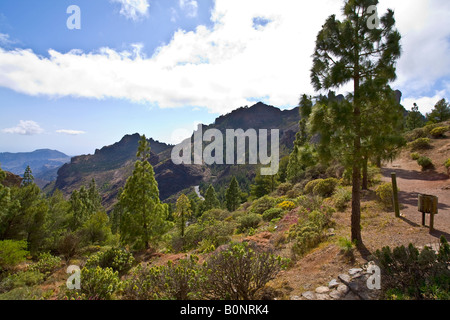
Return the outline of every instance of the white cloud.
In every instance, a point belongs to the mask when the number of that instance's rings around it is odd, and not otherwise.
[[[39,124],[35,122],[30,120],[26,121],[20,120],[19,124],[15,127],[3,129],[2,132],[11,134],[30,135],[34,135],[43,133],[44,131],[39,125]]]
[[[264,102],[277,106],[297,105],[300,93],[314,94],[310,81],[310,71],[316,36],[327,17],[332,14],[341,12],[342,2],[333,0],[305,1],[281,0],[276,2],[269,0],[216,0],[211,16],[214,25],[211,29],[201,26],[190,32],[178,30],[169,43],[157,49],[152,57],[147,58],[141,54],[139,45],[132,50],[121,52],[108,48],[86,53],[75,51],[62,53],[50,49],[48,58],[38,56],[30,50],[10,50],[0,49],[0,85],[25,94],[34,95],[86,97],[99,99],[110,98],[127,99],[134,102],[145,102],[167,108],[188,106],[205,107],[212,112],[224,114],[240,106],[251,105],[254,97],[266,97]],[[450,2],[443,0],[412,0],[406,5],[402,0],[381,0],[379,13],[385,12],[382,8],[387,5],[395,10],[398,26],[403,36],[404,53],[398,64],[399,78],[393,86],[403,91],[405,98],[421,97],[443,77],[450,77],[450,59],[448,43],[450,28],[444,28],[449,17]],[[254,18],[270,21],[264,28],[254,28]],[[187,7],[193,1],[185,0],[178,3]],[[126,5],[132,1],[120,0]]]
[[[55,131],[58,133],[69,135],[81,135],[86,133],[87,132],[76,130],[72,130],[63,129]]]
[[[121,5],[120,14],[121,14],[127,18],[136,21],[148,15],[148,10],[150,6],[149,1],[150,0],[110,0],[113,2],[122,4]]]
[[[179,7],[184,11],[185,11],[187,16],[193,18],[197,16],[198,12],[198,5],[197,1],[193,0],[179,0]]]
[[[444,77],[450,77],[450,28],[446,27],[450,18],[450,1],[442,0],[409,0],[407,4],[400,0],[395,1],[389,0],[380,0],[380,9],[390,7],[395,8],[395,16],[398,28],[402,36],[402,45],[403,53],[398,63],[398,80],[394,83],[401,88],[405,95],[415,97],[420,96],[432,90],[435,85],[437,80]]]
[[[419,111],[424,115],[431,112],[437,102],[446,97],[446,91],[444,90],[439,92],[438,92],[432,97],[423,96],[417,97],[409,97],[405,99],[402,100],[402,105],[406,108],[404,109],[411,110],[415,102],[419,108]]]

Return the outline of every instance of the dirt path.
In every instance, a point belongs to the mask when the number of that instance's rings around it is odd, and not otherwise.
[[[439,197],[439,212],[435,219],[435,230],[431,235],[437,238],[443,235],[450,239],[450,181],[449,177],[441,166],[437,166],[435,170],[429,170],[422,172],[416,162],[408,159],[406,155],[396,160],[382,169],[383,181],[391,182],[391,173],[395,172],[397,176],[397,182],[400,190],[399,197],[402,219],[413,226],[422,225],[422,215],[418,210],[418,194],[427,194]],[[429,215],[426,216],[426,225],[429,226]],[[441,149],[434,150],[435,153]],[[430,153],[430,158],[434,157]]]

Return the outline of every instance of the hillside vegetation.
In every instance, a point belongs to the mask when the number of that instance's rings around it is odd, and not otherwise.
[[[1,265],[0,298],[9,299],[249,299],[292,299],[317,286],[325,285],[349,268],[363,266],[370,258],[377,261],[384,256],[376,257],[376,251],[388,246],[393,248],[412,243],[419,248],[438,242],[432,238],[425,227],[413,226],[405,219],[395,219],[390,203],[379,190],[383,185],[381,171],[371,166],[369,177],[370,188],[362,194],[362,232],[366,251],[359,250],[349,240],[351,188],[343,170],[323,170],[313,167],[308,179],[295,184],[290,182],[278,184],[275,191],[239,204],[236,210],[228,211],[216,198],[215,192],[207,193],[204,202],[190,194],[187,202],[178,204],[166,217],[168,231],[148,248],[134,249],[122,242],[113,215],[109,217],[103,213],[96,185],[92,184],[87,190],[83,188],[67,202],[58,193],[45,200],[36,198],[33,205],[46,211],[41,226],[43,234],[33,233],[33,228],[22,231],[2,228],[3,238],[18,239],[26,230],[31,241],[1,240]],[[449,137],[429,138],[429,149],[423,150],[436,165],[431,173],[446,174],[442,152],[430,152],[449,145]],[[38,193],[34,183],[20,187],[3,188],[1,192],[9,192],[11,199],[19,199],[24,215],[31,214],[24,201],[33,199],[29,195]],[[68,265],[81,266],[82,291],[67,290],[65,282],[68,276],[65,272]],[[435,292],[431,284],[417,294],[419,298],[446,297],[441,291]],[[406,145],[397,159],[415,164],[410,157],[411,145]],[[386,297],[405,297],[407,293],[385,288]],[[228,270],[235,270],[238,266],[244,266],[232,280],[226,277]],[[251,273],[252,277],[244,281],[240,276],[256,267],[255,262],[260,266]],[[82,213],[92,216],[78,223],[79,228],[72,228]],[[437,284],[438,288],[448,288],[448,282]],[[239,288],[238,293],[226,288]],[[28,198],[19,198],[24,192]],[[186,227],[181,235],[181,226]],[[64,229],[69,225],[70,233]]]

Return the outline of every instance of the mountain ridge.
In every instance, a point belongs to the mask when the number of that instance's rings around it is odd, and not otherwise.
[[[75,190],[95,179],[103,197],[103,203],[108,210],[113,208],[119,189],[125,185],[127,179],[132,173],[136,159],[136,153],[140,137],[138,133],[125,135],[121,140],[111,145],[96,149],[94,154],[73,157],[70,162],[62,166],[58,171],[58,176],[52,190],[59,189],[67,196]],[[160,192],[160,198],[164,201],[186,189],[206,183],[213,183],[218,180],[222,183],[228,179],[228,175],[236,173],[236,169],[232,166],[224,167],[201,165],[175,165],[171,160],[171,151],[173,146],[148,138],[151,150],[150,162],[154,169]],[[226,129],[280,129],[281,154],[286,153],[293,145],[300,118],[298,107],[291,110],[282,110],[260,102],[250,107],[241,107],[226,115],[218,117],[213,124],[203,126],[205,131],[214,127],[224,133]],[[246,172],[251,179],[254,175],[255,166],[248,165]]]

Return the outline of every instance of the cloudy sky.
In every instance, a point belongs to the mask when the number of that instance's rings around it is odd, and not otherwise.
[[[0,4],[0,152],[32,151],[39,148],[57,149],[71,155],[93,153],[95,149],[116,142],[125,134],[139,132],[164,142],[175,143],[185,137],[199,122],[209,124],[218,116],[240,107],[260,101],[285,109],[295,107],[302,93],[315,94],[309,80],[316,35],[329,15],[339,13],[344,1],[338,0],[97,0],[3,0]],[[378,9],[381,15],[388,7],[394,9],[398,28],[402,35],[403,54],[398,63],[398,80],[391,86],[403,92],[403,104],[409,110],[415,101],[423,113],[429,112],[438,100],[450,97],[450,0],[381,0]],[[67,22],[74,12],[66,10],[71,4],[80,7],[81,29],[68,29]]]

